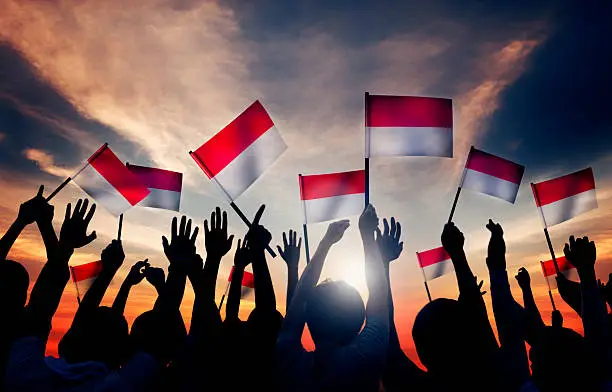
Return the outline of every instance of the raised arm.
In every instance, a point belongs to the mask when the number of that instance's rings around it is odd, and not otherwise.
[[[276,311],[276,300],[272,280],[269,271],[266,259],[266,248],[270,242],[272,237],[269,231],[259,223],[265,209],[265,205],[261,205],[256,214],[250,228],[246,236],[251,255],[251,260],[253,268],[255,291],[255,307],[262,310]]]
[[[491,235],[488,247],[488,253],[486,261],[490,276],[493,309],[508,378],[515,390],[519,388],[529,379],[529,365],[524,340],[524,332],[522,314],[511,293],[506,267],[506,247],[501,225],[490,220],[486,226]]]
[[[47,340],[50,330],[52,318],[57,309],[66,284],[70,276],[68,262],[75,249],[82,247],[92,242],[96,237],[95,231],[88,235],[86,231],[95,211],[95,204],[87,211],[87,201],[78,200],[73,214],[71,211],[71,203],[67,207],[64,221],[61,229],[58,250],[48,261],[43,268],[32,290],[26,310],[27,323],[24,333],[38,337],[43,341]]]
[[[195,279],[191,279],[194,286],[202,300],[206,300],[214,303],[215,298],[216,285],[220,263],[223,256],[228,253],[232,246],[234,235],[228,235],[227,224],[227,214],[224,210],[221,214],[221,209],[218,207],[211,213],[210,226],[209,230],[209,223],[206,219],[204,222],[206,255],[206,259],[201,277],[201,282],[194,282]]]
[[[117,271],[123,263],[125,256],[120,240],[114,240],[103,250],[101,255],[102,269],[82,299],[74,319],[75,323],[85,314],[97,308],[100,304],[105,294],[107,289],[115,275]]]
[[[558,273],[555,278],[557,283],[557,287],[560,295],[563,300],[581,317],[582,316],[582,312],[581,305],[582,307],[581,291],[581,287],[579,282],[575,282],[568,279],[564,274]]]
[[[530,283],[531,282],[529,272],[523,267],[518,270],[517,274],[515,277],[522,292],[525,320],[525,338],[527,342],[533,345],[536,336],[545,326],[540,313],[535,302],[535,301]]]
[[[246,238],[242,242],[239,238],[234,260],[234,266],[230,286],[226,308],[226,320],[231,321],[235,321],[239,320],[239,311],[242,287],[242,282],[245,268],[251,262],[247,239]]]
[[[277,250],[287,265],[288,275],[287,281],[286,310],[287,311],[298,281],[298,269],[301,250],[302,239],[301,236],[298,243],[297,238],[297,231],[289,230],[289,240],[287,240],[287,236],[285,232],[283,232],[283,248],[277,245]]]
[[[165,278],[165,274],[163,269],[158,267],[154,267],[147,265],[144,270],[144,275],[146,279],[155,289],[159,297],[164,289],[166,279]]]
[[[124,313],[125,308],[130,291],[132,287],[140,283],[144,279],[145,275],[145,269],[149,266],[148,259],[141,261],[137,261],[131,268],[128,274],[123,282],[117,295],[113,303],[112,308],[119,312],[120,314]]]
[[[0,260],[4,260],[20,234],[26,226],[32,223],[37,222],[47,250],[47,256],[49,259],[51,253],[57,249],[57,238],[52,226],[53,212],[53,206],[47,203],[43,196],[44,186],[41,185],[36,196],[20,205],[18,215],[7,231],[0,240]]]

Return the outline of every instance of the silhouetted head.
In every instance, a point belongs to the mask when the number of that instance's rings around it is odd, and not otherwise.
[[[469,375],[469,369],[475,365],[477,352],[474,333],[470,318],[466,316],[463,305],[455,300],[440,298],[433,301],[423,307],[416,317],[412,332],[413,337],[419,357],[429,372],[440,376],[454,374]]]
[[[60,356],[70,363],[76,363],[88,361],[97,361],[105,363],[111,369],[116,369],[124,362],[127,353],[128,333],[128,325],[123,315],[109,307],[98,307],[81,315],[77,320],[62,339],[58,347]]]
[[[185,325],[179,311],[172,316],[168,316],[156,310],[150,310],[137,317],[132,326],[130,334],[132,345],[135,349],[143,350],[153,355],[163,362],[168,363],[182,347],[186,340],[187,333]]]
[[[342,281],[326,281],[316,286],[306,300],[306,321],[315,345],[345,345],[349,343],[357,336],[361,329],[365,318],[365,308],[362,298],[355,288]]]
[[[15,320],[17,315],[22,312],[26,302],[29,282],[29,276],[27,270],[19,263],[9,260],[2,260],[0,263],[0,303],[2,314],[6,316],[8,320]]]
[[[259,341],[258,343],[263,346],[275,345],[276,340],[282,324],[283,318],[281,314],[276,309],[268,310],[263,310],[256,307],[249,315],[246,324],[247,330],[249,334]]]
[[[576,332],[567,328],[546,327],[540,332],[537,342],[530,350],[530,359],[532,363],[532,373],[534,381],[541,392],[554,391],[594,390],[594,385],[588,383],[596,383],[596,365],[592,359],[592,355],[588,351],[584,338]]]

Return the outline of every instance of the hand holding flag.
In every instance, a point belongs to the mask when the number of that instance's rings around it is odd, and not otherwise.
[[[565,243],[564,252],[566,258],[577,270],[580,275],[584,273],[592,273],[594,279],[594,266],[596,259],[596,250],[595,243],[586,237],[575,239],[574,236],[570,236],[569,243]]]
[[[441,237],[441,241],[444,249],[451,257],[453,257],[462,253],[465,239],[463,233],[455,226],[453,222],[445,224]]]
[[[101,257],[102,264],[105,271],[114,273],[120,268],[123,263],[125,259],[125,254],[123,250],[121,241],[117,240],[113,240],[102,252]]]
[[[148,259],[144,259],[146,260],[137,261],[131,268],[125,280],[128,285],[133,286],[137,285],[142,282],[146,275],[145,272],[149,266]]]
[[[261,218],[265,209],[265,205],[263,203],[256,213],[250,228],[245,237],[245,240],[248,241],[249,246],[252,251],[255,252],[263,251],[264,249],[269,248],[269,244],[272,238],[271,234],[266,228],[259,224]]]

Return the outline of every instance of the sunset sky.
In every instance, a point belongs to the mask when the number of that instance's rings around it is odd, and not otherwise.
[[[250,217],[262,202],[268,205],[262,222],[272,232],[274,246],[282,241],[282,230],[301,229],[302,215],[297,178],[298,173],[310,174],[363,168],[364,93],[439,96],[454,99],[454,158],[416,157],[371,159],[371,199],[381,217],[395,216],[403,225],[404,252],[391,269],[398,329],[403,346],[416,361],[411,335],[413,319],[427,299],[414,252],[440,246],[440,233],[447,218],[469,146],[473,145],[527,166],[516,204],[468,191],[463,192],[454,219],[466,236],[466,248],[472,269],[489,289],[485,257],[489,234],[484,226],[489,217],[503,224],[508,250],[508,270],[516,299],[521,295],[513,276],[521,265],[529,269],[540,309],[548,322],[551,308],[538,261],[550,258],[529,184],[592,166],[595,174],[599,208],[549,230],[558,255],[570,234],[589,235],[598,245],[598,273],[603,280],[612,269],[612,121],[609,96],[612,85],[610,4],[595,2],[587,9],[565,1],[321,1],[249,1],[148,0],[130,1],[60,0],[0,0],[0,177],[4,194],[0,201],[0,230],[4,231],[15,217],[19,204],[34,195],[39,184],[45,184],[47,194],[104,142],[125,162],[184,172],[181,212],[201,223],[216,205],[229,208],[222,195],[188,155],[258,98],[266,108],[289,147],[274,166],[236,201]],[[127,256],[104,301],[110,303],[133,262],[147,257],[152,264],[167,268],[160,237],[168,233],[173,212],[136,207],[125,214],[123,241]],[[355,216],[346,236],[331,252],[321,278],[346,279],[368,298]],[[45,260],[44,249],[35,226],[23,232],[9,257],[25,264],[33,282]],[[93,261],[116,234],[117,219],[100,207],[91,225],[99,239],[76,253],[71,264]],[[69,283],[55,319],[50,354],[70,322],[76,306],[75,288]],[[145,282],[133,289],[125,313],[129,322],[153,305],[154,289]],[[279,257],[268,260],[275,285],[278,309],[285,312],[286,266]],[[86,195],[72,183],[53,200],[58,231],[66,203]],[[454,274],[430,282],[433,297],[457,297]],[[232,264],[233,250],[222,261],[217,290],[219,300]],[[580,321],[555,295],[568,326],[581,330]],[[229,209],[230,231],[242,238],[246,227]],[[309,226],[312,253],[327,224]],[[184,315],[189,319],[194,294],[188,286],[183,304]],[[253,307],[252,297],[242,303],[243,319]],[[201,239],[197,249],[205,255]]]

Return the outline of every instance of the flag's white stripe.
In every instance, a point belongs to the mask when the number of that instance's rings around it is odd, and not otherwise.
[[[140,205],[138,206],[157,208],[170,210],[178,212],[180,206],[181,192],[153,188],[149,188],[150,194],[138,204]]]
[[[350,194],[318,199],[304,200],[305,215],[306,223],[311,223],[327,221],[339,218],[343,218],[348,216],[360,214],[363,210],[365,205],[365,197],[363,193],[358,194]]]
[[[444,261],[424,267],[423,270],[426,280],[429,281],[446,274],[453,270],[453,266],[452,261],[449,259]]]
[[[95,281],[96,277],[92,277],[87,279],[76,282],[77,288],[78,286],[78,291],[79,295],[82,299],[84,295],[91,286],[94,281]]]
[[[426,127],[366,127],[366,157],[373,156],[429,156],[452,157],[453,145],[453,134],[452,129],[448,128]]]
[[[494,176],[470,169],[466,169],[462,184],[462,188],[469,189],[492,196],[500,198],[509,202],[514,203],[520,185]]]
[[[562,271],[560,272],[568,279],[577,282],[579,282],[579,277],[576,269],[574,268],[568,270]],[[551,290],[556,289],[558,288],[557,281],[555,277],[557,275],[551,275],[553,276],[548,276],[548,279]]]
[[[73,181],[95,200],[96,203],[101,205],[111,213],[117,216],[131,208],[132,206],[128,200],[114,187],[96,170],[91,165],[87,165]]]
[[[594,189],[586,191],[540,207],[544,218],[545,227],[549,227],[565,221],[597,207],[596,193]]]
[[[248,188],[268,167],[272,165],[281,154],[285,151],[287,147],[276,127],[273,127],[256,140],[214,177],[220,184],[231,200],[234,200]]]

